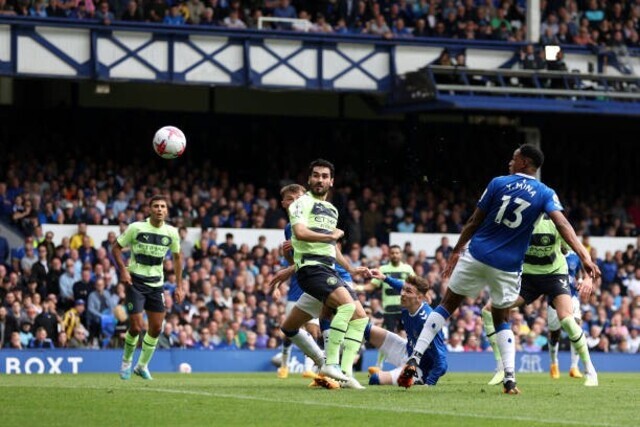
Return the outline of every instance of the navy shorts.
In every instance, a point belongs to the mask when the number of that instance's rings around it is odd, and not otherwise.
[[[126,287],[126,306],[129,314],[137,314],[143,311],[156,312],[165,312],[164,295],[164,291],[162,286],[156,287],[152,287],[140,282],[133,278],[133,284]]]
[[[539,275],[523,274],[521,280],[521,287],[520,294],[528,306],[542,295],[547,295],[549,302],[553,307],[552,301],[559,295],[571,295],[568,275],[564,274],[550,275]]]
[[[299,285],[303,291],[324,303],[332,292],[341,287],[345,287],[349,290],[350,288],[333,268],[323,265],[313,265],[300,268],[296,273]]]

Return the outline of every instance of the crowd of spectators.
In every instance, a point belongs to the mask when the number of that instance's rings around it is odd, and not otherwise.
[[[11,348],[120,347],[128,319],[124,305],[125,286],[119,281],[110,250],[117,233],[110,233],[105,242],[95,242],[87,232],[87,224],[112,224],[124,229],[130,222],[147,217],[149,197],[159,192],[170,194],[170,221],[180,229],[185,264],[183,278],[175,278],[171,259],[165,260],[167,321],[160,342],[160,348],[243,349],[278,348],[281,338],[279,327],[284,317],[285,299],[272,299],[267,286],[274,273],[282,267],[282,255],[278,248],[267,248],[261,239],[252,246],[235,244],[233,233],[218,236],[217,228],[283,228],[288,219],[279,205],[278,188],[231,182],[223,170],[214,177],[197,168],[177,173],[170,180],[153,171],[115,164],[111,161],[69,159],[65,162],[9,161],[0,179],[0,218],[24,235],[24,244],[10,248],[5,238],[0,236],[0,347]],[[561,195],[568,216],[603,272],[592,298],[582,302],[583,324],[593,351],[637,352],[640,344],[640,243],[613,252],[599,253],[589,240],[591,236],[637,236],[640,223],[640,197],[621,197],[588,204],[570,196]],[[376,267],[388,262],[389,232],[424,233],[457,233],[466,221],[478,196],[471,191],[434,188],[423,190],[371,185],[361,179],[356,186],[347,175],[341,175],[331,198],[341,211],[341,226],[346,232],[344,250],[352,264]],[[481,325],[480,311],[488,295],[482,295],[476,300],[469,299],[452,319],[446,334],[451,351],[487,351],[489,347]],[[447,286],[440,276],[451,248],[445,243],[433,254],[407,244],[403,248],[404,260],[431,283],[430,301],[435,307]],[[546,301],[539,301],[513,315],[513,327],[523,351],[540,351],[546,347]],[[78,233],[56,245],[53,232],[42,233],[42,224],[74,224]],[[373,292],[358,295],[374,323],[381,322],[380,294]],[[182,304],[175,304],[171,296],[177,286],[183,286],[188,296]],[[185,227],[201,227],[202,235],[195,241],[188,241]],[[292,182],[284,178],[279,184]]]
[[[526,0],[270,0],[101,0],[0,0],[0,15],[9,15],[66,18],[80,20],[95,20],[108,24],[115,21],[162,23],[169,25],[190,25],[235,28],[257,28],[260,17],[289,18],[301,19],[297,23],[285,22],[265,22],[263,28],[321,33],[350,34],[362,34],[388,38],[432,37],[472,40],[494,40],[512,42],[526,42]],[[639,47],[640,6],[637,1],[577,0],[541,1],[540,42],[544,44],[565,44],[619,47],[624,46]]]

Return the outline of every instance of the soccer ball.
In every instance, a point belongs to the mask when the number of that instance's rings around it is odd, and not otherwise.
[[[155,133],[153,140],[153,147],[155,152],[161,157],[167,159],[174,159],[182,155],[186,147],[186,139],[184,133],[178,128],[174,126],[164,126]]]
[[[179,372],[185,374],[189,374],[192,372],[192,368],[190,364],[184,362],[179,364]]]

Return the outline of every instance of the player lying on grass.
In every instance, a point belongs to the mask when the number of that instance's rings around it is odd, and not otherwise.
[[[383,281],[399,292],[401,296],[401,321],[407,335],[406,339],[385,329],[369,324],[365,332],[365,339],[378,349],[385,356],[385,360],[398,367],[390,371],[382,371],[377,367],[370,368],[369,385],[393,385],[408,386],[400,376],[404,365],[413,352],[415,343],[419,336],[425,321],[432,310],[425,299],[429,286],[426,280],[418,276],[410,275],[405,282],[386,275],[377,269],[371,270],[372,277]],[[439,332],[423,356],[417,369],[413,384],[436,385],[438,379],[447,372],[447,350],[442,332]]]

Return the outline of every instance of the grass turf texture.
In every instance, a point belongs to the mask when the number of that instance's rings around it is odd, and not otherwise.
[[[408,390],[389,386],[368,387],[365,391],[311,389],[306,387],[309,381],[294,373],[286,380],[278,380],[275,372],[254,374],[153,374],[154,381],[144,381],[137,377],[127,381],[120,380],[117,374],[47,375],[0,375],[0,404],[3,426],[55,425],[156,426],[172,425],[303,426],[406,426],[421,425],[454,426],[471,425],[475,427],[503,425],[544,426],[637,426],[640,397],[640,374],[599,374],[600,386],[596,388],[583,387],[582,380],[570,379],[565,371],[561,379],[553,381],[545,374],[519,374],[518,381],[522,394],[518,396],[502,395],[500,386],[485,386],[492,374],[447,374],[436,388],[414,387]],[[366,384],[366,374],[357,374],[362,383]]]

